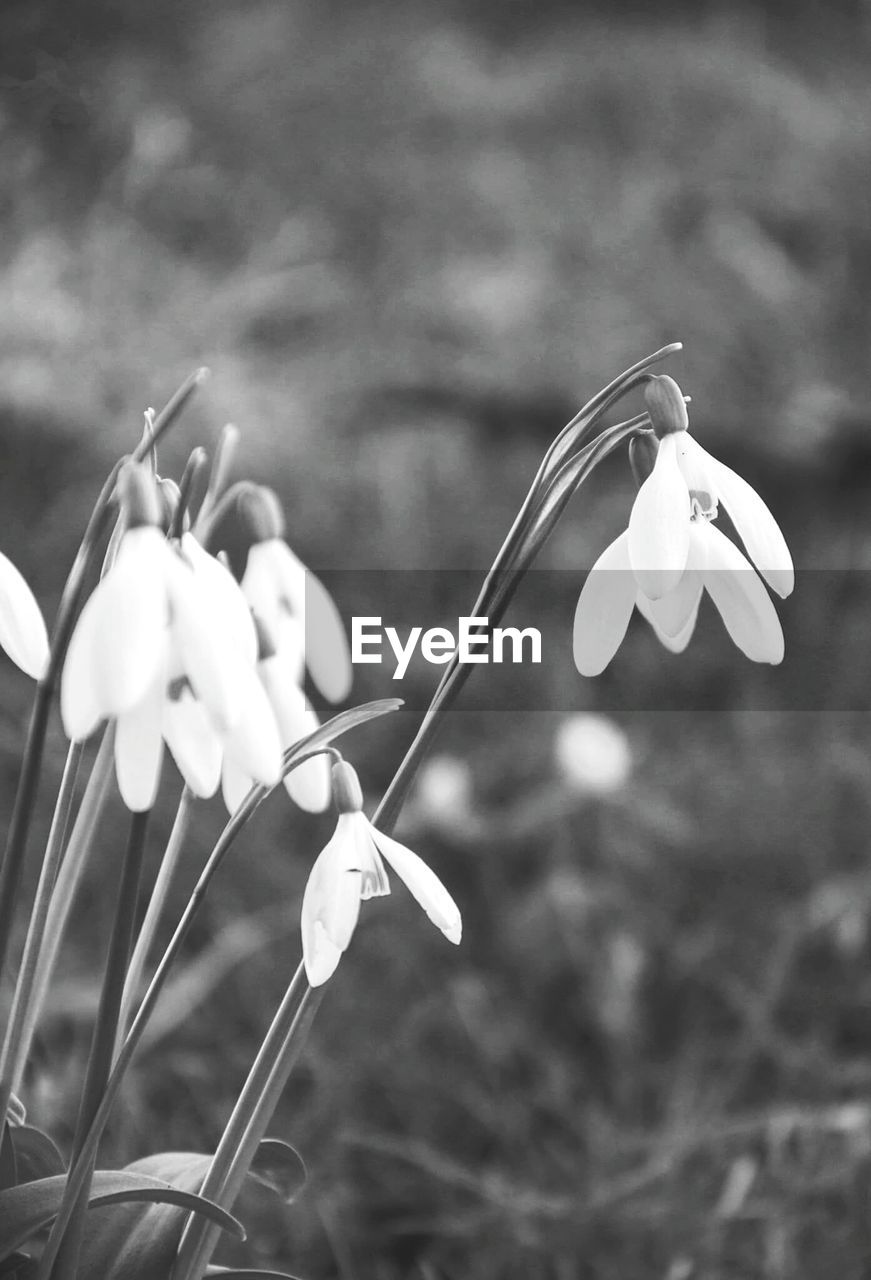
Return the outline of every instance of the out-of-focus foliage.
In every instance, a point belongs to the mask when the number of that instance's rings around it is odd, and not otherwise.
[[[867,353],[871,311],[871,124],[865,5],[645,5],[248,3],[10,3],[0,12],[0,410],[4,539],[46,600],[58,589],[103,463],[138,435],[141,411],[203,361],[215,378],[166,453],[166,469],[225,414],[240,424],[257,472],[283,493],[291,537],[309,564],[345,568],[486,566],[510,520],[546,442],[584,398],[631,361],[674,337],[688,345],[671,370],[691,395],[694,430],[765,492],[803,566],[867,568],[870,541]],[[400,894],[373,904],[328,998],[276,1126],[305,1155],[313,1180],[301,1201],[262,1220],[261,1253],[309,1275],[515,1277],[861,1277],[867,1265],[869,1162],[869,731],[864,714],[753,712],[754,673],[733,651],[722,669],[702,636],[685,657],[705,681],[728,682],[741,713],[706,716],[633,712],[674,661],[640,631],[622,668],[584,687],[589,707],[620,706],[636,764],[624,791],[599,801],[564,790],[551,762],[557,715],[457,715],[440,748],[471,770],[441,819],[421,793],[405,827],[465,909],[463,949],[444,948]],[[276,796],[217,887],[110,1136],[118,1164],[160,1148],[212,1145],[298,955],[299,896],[324,826],[292,816]],[[31,1115],[68,1140],[84,1054],[121,823],[109,817],[105,854],[80,903],[81,924],[28,1087]],[[869,613],[858,573],[843,593],[819,588],[782,606],[787,643],[828,635],[839,707],[867,706]],[[560,527],[545,562],[582,573],[627,518],[629,474],[612,465]],[[365,730],[350,751],[376,796],[414,728],[410,715]],[[27,706],[11,678],[0,722],[7,796]],[[221,817],[209,808],[178,888],[179,899]]]

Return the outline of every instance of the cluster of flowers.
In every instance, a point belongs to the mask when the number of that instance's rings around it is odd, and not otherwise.
[[[84,741],[105,721],[113,722],[115,771],[121,796],[131,812],[146,812],[156,800],[166,746],[192,795],[206,800],[220,789],[228,811],[233,814],[255,784],[273,788],[282,778],[283,753],[317,728],[318,720],[302,689],[305,665],[320,693],[332,703],[346,699],[351,687],[351,664],[345,631],[333,599],[284,542],[284,520],[272,491],[248,486],[237,504],[253,539],[240,583],[222,558],[211,555],[190,529],[168,538],[179,491],[168,482],[158,482],[148,464],[127,463],[117,479],[123,529],[107,569],[82,610],[71,637],[61,677],[60,705],[64,729],[72,742]],[[415,854],[368,824],[356,775],[344,760],[331,771],[329,757],[321,752],[283,775],[287,792],[300,807],[315,814],[328,808],[332,791],[340,818],[334,835],[315,863],[302,902],[302,933],[305,964],[310,985],[319,985],[332,975],[354,932],[361,900],[390,892],[382,854],[448,938],[460,941],[460,912],[436,876]],[[49,646],[40,609],[20,572],[4,557],[0,559],[0,644],[24,671],[38,679],[48,666]]]
[[[104,721],[113,722],[116,777],[124,801],[133,812],[150,810],[157,795],[166,745],[192,795],[208,799],[220,789],[232,814],[255,784],[273,788],[282,778],[283,753],[317,727],[317,718],[303,691],[304,665],[324,698],[340,703],[351,689],[351,663],[342,620],[329,594],[284,542],[284,518],[271,491],[248,484],[237,503],[252,540],[241,581],[237,581],[223,558],[208,551],[187,518],[177,521],[178,488],[157,478],[146,463],[124,465],[116,483],[122,522],[103,576],[77,619],[61,677],[61,715],[69,739],[82,742]],[[611,661],[637,607],[666,648],[681,653],[694,632],[701,596],[707,590],[737,646],[754,661],[778,663],[785,652],[781,627],[767,592],[743,553],[712,525],[722,500],[761,575],[783,597],[792,590],[794,577],[789,551],[774,518],[754,489],[691,439],[683,394],[671,377],[650,377],[645,394],[652,432],[635,437],[634,466],[644,470],[627,529],[602,554],[587,577],[576,611],[573,654],[582,674],[595,676]],[[285,786],[296,803],[312,813],[326,810],[332,793],[339,816],[336,832],[313,866],[302,904],[303,955],[309,982],[318,986],[331,976],[351,939],[363,900],[390,892],[382,857],[393,867],[436,925],[455,943],[461,938],[460,912],[439,879],[414,853],[368,824],[354,770],[342,760],[331,769],[327,753],[314,755],[284,775]],[[0,557],[0,643],[21,668],[38,679],[47,667],[49,648],[41,613],[24,579],[5,557]]]

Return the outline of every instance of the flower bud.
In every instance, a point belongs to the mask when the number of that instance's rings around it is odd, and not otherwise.
[[[154,477],[150,469],[144,464],[128,463],[120,471],[117,482],[119,495],[125,511],[127,528],[132,529],[145,526],[161,526],[163,516],[163,508]]]
[[[332,766],[332,791],[337,811],[339,815],[361,811],[363,807],[363,795],[357,774],[352,765],[342,760]]]
[[[688,426],[688,416],[683,394],[675,381],[667,375],[652,375],[646,385],[644,395],[647,410],[657,437],[661,440],[665,435],[686,430]]]
[[[252,486],[243,491],[237,500],[237,507],[240,518],[247,527],[255,544],[283,538],[285,530],[285,521],[278,498],[272,490],[262,486]]]
[[[658,443],[656,438],[651,432],[645,432],[633,436],[629,443],[629,461],[636,484],[639,489],[653,471],[658,451]]]

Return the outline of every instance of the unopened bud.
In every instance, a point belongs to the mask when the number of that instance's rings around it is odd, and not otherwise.
[[[644,432],[633,436],[629,443],[629,461],[636,484],[639,490],[653,470],[658,452],[658,442],[655,436],[650,432]]]
[[[362,811],[363,805],[363,795],[357,774],[352,765],[342,760],[332,766],[332,792],[338,815]]]
[[[146,465],[135,463],[127,463],[120,471],[117,482],[119,495],[126,517],[126,528],[131,529],[144,526],[161,526],[163,517],[162,502],[152,473]]]
[[[242,491],[237,500],[237,507],[240,518],[247,526],[254,543],[264,542],[283,537],[285,530],[285,519],[278,499],[273,491],[263,486],[252,486]]]
[[[652,375],[646,385],[644,394],[646,406],[656,436],[661,439],[666,435],[686,430],[688,426],[688,417],[684,397],[677,383],[667,375]]]

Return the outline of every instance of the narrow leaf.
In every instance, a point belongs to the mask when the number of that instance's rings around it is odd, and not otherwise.
[[[15,1186],[18,1181],[16,1154],[12,1139],[12,1130],[8,1122],[4,1122],[0,1138],[0,1190]]]
[[[215,1265],[209,1265],[205,1273],[206,1277],[222,1277],[226,1280],[299,1280],[299,1278],[288,1273],[258,1269],[241,1269],[226,1268]]]
[[[282,1140],[267,1138],[262,1140],[249,1169],[249,1175],[252,1179],[276,1192],[287,1204],[291,1204],[301,1192],[307,1179],[307,1172],[303,1160],[293,1147]]]
[[[10,1130],[12,1145],[14,1149],[18,1170],[18,1181],[23,1183],[65,1174],[66,1166],[62,1155],[49,1136],[34,1126],[22,1125]]]
[[[235,1218],[207,1200],[152,1177],[124,1170],[97,1171],[93,1178],[89,1199],[89,1208],[131,1201],[150,1202],[180,1206],[186,1213],[200,1212],[239,1239],[245,1239],[244,1229]],[[66,1182],[66,1176],[56,1176],[0,1190],[0,1259],[4,1259],[41,1229],[53,1221],[60,1206]]]

